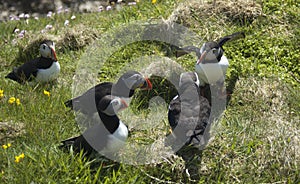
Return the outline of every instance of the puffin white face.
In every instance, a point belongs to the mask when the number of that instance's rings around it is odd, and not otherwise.
[[[219,59],[221,54],[222,55],[221,51],[221,47],[218,46],[216,42],[208,42],[203,44],[200,50],[201,55],[200,56],[198,59],[197,64],[213,63],[217,63],[219,62],[218,57]]]
[[[57,61],[55,49],[55,45],[53,41],[53,45],[50,46],[45,43],[42,43],[40,46],[40,52],[41,56],[46,58],[50,58],[56,61]]]
[[[135,74],[129,77],[124,79],[123,77],[123,80],[125,84],[128,88],[129,89],[135,89],[139,88],[144,89],[151,89],[152,87],[152,85],[149,79],[145,78],[139,74]]]
[[[220,49],[213,48],[212,49],[208,51],[205,58],[203,58],[207,61],[212,61],[217,60],[217,55],[219,54],[218,50]]]
[[[118,112],[128,107],[127,103],[124,100],[120,98],[115,97],[117,98],[112,99],[108,105],[105,110],[101,111],[104,113],[110,116],[113,116],[117,114],[117,112]]]

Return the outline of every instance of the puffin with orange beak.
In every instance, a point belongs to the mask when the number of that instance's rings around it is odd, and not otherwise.
[[[145,77],[140,73],[136,71],[128,71],[122,74],[116,83],[110,82],[103,82],[89,89],[81,95],[69,100],[64,102],[65,106],[70,108],[75,111],[78,111],[82,113],[91,117],[97,112],[98,104],[104,96],[108,95],[112,95],[118,97],[124,98],[126,99],[132,97],[137,89],[146,90],[152,90],[152,84],[149,79]]]
[[[58,61],[57,60],[55,49],[55,45],[53,41],[49,40],[45,40],[41,43],[40,48],[40,52],[41,56],[25,63],[19,67],[15,67],[12,72],[11,72],[4,78],[8,78],[17,82],[21,84],[34,80],[37,82],[49,82],[55,80],[58,76],[60,72],[60,65]]]
[[[239,32],[226,36],[222,38],[217,41],[210,41],[203,44],[201,48],[199,48],[194,46],[190,46],[182,48],[177,51],[177,57],[191,52],[195,52],[197,56],[197,61],[195,67],[196,72],[199,76],[200,86],[204,86],[206,84],[215,84],[218,82],[224,82],[227,68],[228,68],[229,64],[228,60],[224,54],[223,55],[224,51],[222,47],[225,43],[242,38],[245,38],[245,34],[242,32]]]

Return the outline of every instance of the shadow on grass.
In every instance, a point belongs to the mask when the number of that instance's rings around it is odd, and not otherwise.
[[[185,162],[185,166],[186,170],[185,172],[186,174],[185,182],[194,182],[192,183],[199,181],[199,180],[201,177],[201,170],[200,172],[201,167],[202,157],[202,153],[203,151],[198,149],[198,148],[191,146],[185,145],[179,150],[178,150],[176,154],[181,157]]]

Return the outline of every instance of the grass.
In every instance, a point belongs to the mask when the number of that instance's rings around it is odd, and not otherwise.
[[[300,183],[300,148],[299,141],[300,137],[299,76],[299,33],[300,9],[296,1],[271,0],[267,1],[238,1],[241,3],[226,0],[213,3],[196,1],[183,2],[175,1],[159,1],[154,5],[147,1],[142,1],[136,6],[124,7],[121,11],[83,14],[74,13],[77,19],[70,20],[71,14],[60,14],[50,18],[45,18],[4,22],[0,23],[0,89],[4,90],[4,95],[0,100],[0,145],[12,144],[8,149],[0,148],[0,183],[194,183]],[[163,19],[167,22],[174,21],[186,26],[204,40],[213,39],[238,31],[245,31],[246,40],[227,44],[224,48],[231,65],[227,74],[228,83],[235,89],[222,119],[212,131],[214,135],[206,148],[201,152],[188,147],[179,155],[161,151],[159,141],[155,149],[149,152],[151,157],[161,159],[158,163],[139,165],[122,164],[100,157],[88,158],[59,150],[57,146],[61,140],[80,133],[73,113],[63,106],[63,102],[72,97],[73,76],[78,69],[79,59],[85,55],[91,43],[96,39],[101,40],[103,35],[114,35],[118,26],[137,21],[149,22],[154,19]],[[167,82],[155,77],[154,91],[147,93],[137,92],[130,108],[119,115],[132,131],[127,145],[149,144],[162,139],[168,132],[166,113],[166,104],[150,106],[152,111],[144,110],[151,96],[159,95],[168,102],[172,96],[173,87],[164,87]],[[44,38],[52,39],[56,42],[57,53],[62,70],[60,77],[55,84],[21,85],[3,78],[12,68],[37,55],[36,50],[38,41]],[[154,55],[166,58],[166,46],[161,43],[147,41],[133,43],[113,53],[100,70],[96,82],[115,80],[117,75],[125,67],[132,67],[131,62],[137,58]],[[187,55],[178,59],[170,54],[170,58],[189,70],[193,70],[195,55]],[[16,28],[27,30],[24,38],[20,39],[12,31]],[[21,105],[7,103],[10,97],[20,98]],[[39,33],[48,24],[52,24],[54,28],[43,34]],[[17,163],[14,158],[22,153],[26,156]],[[139,124],[139,118],[146,118],[149,125]],[[70,19],[69,27],[63,26],[65,19]],[[49,91],[51,96],[44,95],[43,90]],[[158,112],[164,114],[165,116],[157,116]],[[96,59],[90,57],[87,62]],[[125,156],[133,153],[124,152]],[[194,157],[187,158],[190,154]],[[197,43],[199,47],[203,43]],[[234,14],[230,13],[233,8]]]

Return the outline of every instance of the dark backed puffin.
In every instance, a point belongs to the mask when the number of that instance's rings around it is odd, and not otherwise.
[[[224,50],[222,47],[226,42],[231,41],[242,38],[245,38],[245,34],[242,32],[237,32],[219,39],[218,41],[210,41],[203,44],[201,48],[193,46],[189,46],[178,49],[176,56],[178,57],[182,55],[186,54],[190,52],[196,52],[197,60],[195,66],[195,70],[199,76],[200,86],[204,86],[206,84],[213,84],[217,83],[221,79],[225,79],[227,69],[229,65],[228,60],[224,54]]]
[[[4,78],[8,78],[17,82],[21,84],[23,84],[28,81],[32,81],[33,79],[38,82],[49,82],[54,80],[58,77],[60,70],[60,65],[58,61],[57,60],[55,49],[55,45],[53,41],[49,40],[45,40],[41,43],[40,48],[40,52],[41,56],[25,63],[19,67],[15,67],[12,72],[11,72]]]
[[[82,112],[84,114],[88,115],[92,115],[97,112],[97,105],[102,98],[107,95],[111,95],[121,97],[127,98],[132,97],[136,89],[139,88],[143,90],[148,90],[152,89],[152,85],[149,79],[142,76],[143,75],[136,71],[128,71],[121,76],[116,83],[108,82],[104,82],[97,85],[91,88],[81,95],[75,98],[69,100],[64,103],[65,105],[73,110]]]
[[[173,140],[169,140],[173,148],[176,148],[176,146],[181,147],[180,145],[185,144],[191,144],[195,146],[203,146],[207,140],[203,140],[203,134],[209,122],[210,113],[211,109],[209,101],[200,94],[199,81],[197,73],[193,72],[185,72],[180,75],[178,95],[173,98],[169,105],[168,114],[168,120],[170,125],[172,129]]]
[[[95,151],[102,153],[112,153],[116,152],[123,147],[125,143],[128,136],[128,129],[126,125],[120,120],[116,114],[119,111],[127,107],[128,107],[125,101],[121,98],[115,96],[107,95],[100,100],[97,106],[98,108],[98,114],[100,118],[101,122],[99,122],[91,127],[88,128],[79,136],[74,137],[61,141],[62,145],[59,147],[64,149],[68,149],[72,146],[75,153],[79,153],[82,148],[87,155],[88,155]]]

